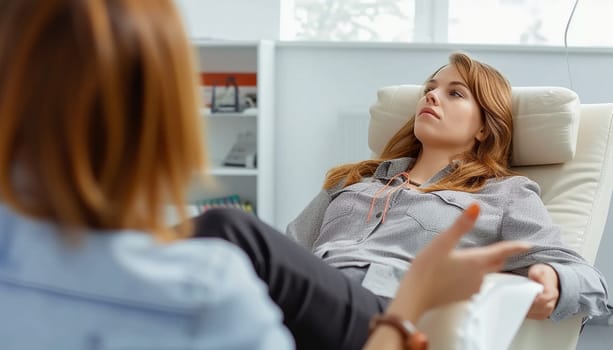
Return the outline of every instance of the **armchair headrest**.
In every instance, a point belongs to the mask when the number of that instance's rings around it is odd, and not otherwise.
[[[560,87],[514,87],[512,91],[513,111],[513,146],[512,166],[541,165],[563,163],[574,158],[576,147],[580,113],[580,102],[576,93],[568,89]],[[370,108],[369,139],[369,147],[376,154],[380,154],[388,141],[415,112],[418,100],[422,95],[423,85],[398,85],[381,88],[378,92],[378,101]]]

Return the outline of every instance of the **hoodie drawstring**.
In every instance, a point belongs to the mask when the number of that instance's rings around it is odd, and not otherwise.
[[[389,207],[389,203],[392,195],[394,193],[399,189],[404,188],[409,188],[410,180],[410,176],[406,171],[401,173],[397,174],[390,179],[385,186],[378,190],[375,194],[371,201],[370,208],[367,217],[366,222],[369,222],[378,196],[387,189],[394,180],[399,177],[406,177],[406,180],[402,182],[399,186],[395,187],[390,191],[389,191],[387,195],[382,218],[382,223],[384,223],[387,211]]]

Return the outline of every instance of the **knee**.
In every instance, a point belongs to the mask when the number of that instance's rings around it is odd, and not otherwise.
[[[236,209],[232,208],[213,208],[209,209],[201,215],[202,218],[209,221],[225,221],[244,220],[244,217],[248,215],[241,210]]]
[[[214,208],[206,211],[206,212],[195,218],[195,236],[214,236],[225,231],[229,228],[239,226],[254,219],[252,215],[245,213],[241,210],[228,208]]]

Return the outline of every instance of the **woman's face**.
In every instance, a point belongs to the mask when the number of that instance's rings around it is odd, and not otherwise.
[[[454,66],[448,65],[439,71],[425,86],[425,94],[418,102],[416,111],[414,132],[416,137],[420,140],[425,148],[431,148],[449,152],[455,155],[471,149],[476,140],[483,140],[483,125],[479,106],[469,89],[467,84]]]

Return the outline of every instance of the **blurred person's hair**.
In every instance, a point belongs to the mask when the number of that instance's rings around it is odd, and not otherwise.
[[[163,211],[165,205],[174,205],[184,220],[187,187],[194,174],[202,170],[206,161],[201,136],[204,131],[198,114],[197,77],[192,50],[179,15],[172,0],[0,0],[0,201],[23,214],[52,221],[73,232],[81,228],[146,230],[163,239],[172,238],[174,232],[165,226]]]

